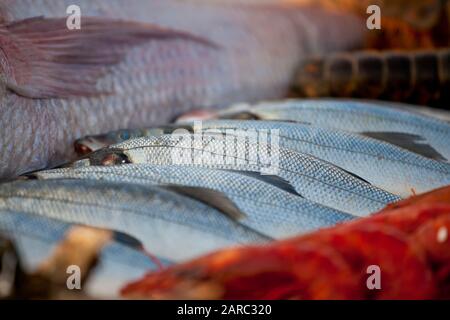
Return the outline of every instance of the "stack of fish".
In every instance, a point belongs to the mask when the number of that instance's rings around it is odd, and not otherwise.
[[[136,0],[124,1],[76,0],[0,0],[0,179],[16,179],[0,184],[0,233],[8,239],[0,240],[2,296],[7,290],[20,297],[33,288],[22,288],[24,274],[32,275],[43,290],[61,283],[59,275],[72,265],[82,267],[84,292],[95,297],[115,297],[123,285],[152,271],[231,246],[260,245],[368,216],[408,196],[429,191],[450,184],[450,117],[447,113],[404,105],[352,100],[289,100],[251,105],[241,104],[222,111],[212,111],[242,101],[251,102],[286,97],[299,66],[312,66],[306,57],[362,47],[367,32],[364,19],[349,13],[304,6],[280,5],[276,0],[270,5],[251,5],[242,0],[233,6],[218,1]],[[439,75],[438,92],[446,93],[448,84],[448,50],[438,54],[440,65],[431,76]],[[68,30],[66,9],[73,4],[81,9],[81,29]],[[65,256],[60,244],[70,243],[79,231],[87,239],[92,236],[93,246],[71,248]],[[201,112],[188,113],[179,123],[157,127],[196,107],[207,108]],[[316,88],[306,72],[305,78],[297,77],[297,85]],[[92,256],[98,256],[100,264],[92,271]],[[426,78],[411,82],[420,88]],[[365,87],[365,82],[358,78],[357,88]],[[424,63],[412,63],[410,68],[423,67]],[[40,292],[39,296],[50,296],[50,292]]]
[[[366,101],[342,100],[291,100],[233,107],[210,116],[215,119],[136,130],[122,130],[97,136],[89,136],[75,142],[76,150],[83,153],[81,159],[59,168],[31,173],[19,180],[0,185],[1,229],[18,242],[27,265],[36,265],[64,235],[71,225],[83,225],[110,230],[119,235],[102,253],[106,258],[89,285],[90,294],[111,296],[117,293],[121,285],[160,266],[148,257],[148,252],[164,265],[186,260],[225,247],[246,244],[261,244],[315,230],[369,215],[409,195],[426,192],[450,184],[450,145],[450,124],[443,120],[415,112],[412,106],[384,105]],[[268,140],[252,139],[252,133],[266,133]]]

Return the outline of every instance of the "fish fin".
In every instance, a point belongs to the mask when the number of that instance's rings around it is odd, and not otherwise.
[[[354,173],[342,168],[342,167],[337,166],[331,163],[329,164],[333,166],[334,166],[357,179],[362,181],[362,182],[372,185],[372,183],[358,175],[357,175]]]
[[[302,125],[307,125],[311,126],[313,124],[310,122],[302,121],[298,120],[284,119],[279,120],[275,119],[265,119],[260,121],[268,121],[273,122],[273,121],[286,123]]]
[[[128,234],[115,230],[112,233],[112,239],[125,246],[134,249],[143,253],[157,266],[160,271],[164,268],[164,264],[163,263],[159,258],[148,251],[146,249],[142,242],[138,239]]]
[[[261,117],[256,114],[249,111],[243,111],[245,112],[229,113],[219,114],[219,118],[221,119],[240,120],[263,120]]]
[[[290,182],[278,176],[274,175],[264,175],[258,172],[254,171],[248,171],[228,170],[224,170],[226,171],[233,172],[254,178],[261,181],[269,184],[294,195],[302,197],[302,195],[297,192]]]
[[[69,30],[66,25],[66,18],[51,18],[35,17],[0,26],[0,60],[7,62],[0,65],[7,88],[19,95],[30,98],[63,98],[81,96],[90,96],[111,93],[96,87],[98,80],[108,72],[108,68],[121,62],[130,48],[152,40],[163,41],[173,39],[182,39],[213,48],[218,48],[215,44],[205,39],[180,31],[166,29],[155,25],[126,21],[94,17],[84,17],[81,22],[81,30]]]
[[[245,218],[246,216],[224,193],[211,189],[200,187],[196,187],[176,185],[169,185],[164,187],[167,189],[183,195],[188,196],[206,204],[220,211],[228,216],[234,220],[239,220]]]
[[[429,158],[442,161],[449,161],[435,149],[431,145],[427,144],[426,140],[422,137],[418,135],[405,133],[395,132],[361,132],[362,135],[389,143]]]
[[[112,239],[118,242],[119,243],[131,248],[135,249],[140,250],[144,247],[141,241],[131,235],[115,230],[112,233]]]

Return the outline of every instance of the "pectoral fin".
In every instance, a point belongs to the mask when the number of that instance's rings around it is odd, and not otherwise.
[[[212,48],[217,49],[216,45],[209,41],[184,32],[162,28],[154,25],[95,17],[83,17],[80,30],[69,30],[66,25],[66,18],[45,18],[39,17],[19,21],[0,26],[0,62],[0,71],[7,88],[19,95],[30,98],[63,98],[81,96],[88,96],[112,93],[103,91],[97,88],[97,80],[108,72],[106,67],[112,66],[122,61],[128,51],[134,46],[140,45],[149,41],[165,41],[173,39],[181,39]]]
[[[218,210],[235,220],[239,220],[245,218],[246,216],[224,193],[211,189],[200,187],[195,187],[175,185],[170,185],[165,187],[167,189],[183,195],[188,196],[192,198],[202,202]]]
[[[405,133],[395,132],[362,132],[361,134],[365,136],[384,141],[408,150],[423,156],[433,159],[443,161],[449,161],[429,144],[428,144],[424,138],[418,135]]]
[[[258,172],[248,171],[227,170],[225,171],[230,171],[250,177],[261,181],[269,184],[284,191],[292,194],[298,196],[302,197],[301,196],[295,189],[290,182],[278,176],[274,175],[264,175]]]

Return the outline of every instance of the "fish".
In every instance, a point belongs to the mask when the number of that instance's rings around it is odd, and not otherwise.
[[[0,184],[0,211],[18,211],[60,220],[70,223],[82,224],[91,227],[110,229],[125,233],[139,240],[145,249],[154,255],[174,262],[201,254],[217,248],[245,243],[269,242],[270,238],[246,227],[218,210],[182,194],[160,187],[98,181],[69,179],[59,179],[55,180],[22,180]]]
[[[273,101],[262,102],[254,105],[248,104],[237,104],[230,108],[208,116],[212,118],[270,120],[307,123],[318,127],[335,129],[358,133],[384,141],[434,159],[448,162],[450,158],[450,146],[448,142],[450,135],[450,124],[445,121],[416,112],[411,112],[415,107],[400,104],[400,108],[395,104],[353,99],[290,99],[277,102]]]
[[[87,294],[99,298],[118,298],[118,290],[125,284],[138,276],[142,276],[147,272],[151,270],[155,271],[159,270],[161,265],[167,267],[173,263],[161,258],[157,263],[153,260],[143,251],[142,246],[138,241],[122,233],[111,231],[114,237],[101,251],[98,258],[99,262],[93,271],[84,288]],[[45,261],[71,228],[78,226],[60,220],[26,213],[0,210],[0,234],[10,240],[16,248],[21,267],[25,273],[33,273]]]
[[[192,132],[198,132],[210,130],[220,131],[225,134],[234,135],[245,134],[251,131],[279,130],[279,141],[281,147],[310,155],[329,162],[354,174],[382,189],[402,197],[423,193],[450,184],[450,164],[430,159],[382,141],[360,135],[332,129],[324,129],[306,124],[276,121],[236,120],[210,120],[207,121],[188,123],[157,128],[130,130],[121,130],[97,136],[86,137],[76,142],[77,149],[93,151],[134,138],[163,134],[180,129],[186,129]]]
[[[340,299],[448,299],[448,264],[450,260],[449,249],[450,242],[448,237],[439,237],[439,229],[449,229],[450,209],[449,204],[425,203],[420,205],[414,204],[403,208],[380,212],[375,215],[271,244],[267,246],[248,246],[221,250],[184,263],[178,264],[157,272],[150,272],[142,278],[126,285],[121,291],[123,297],[137,299],[236,299]],[[382,271],[382,290],[374,290],[367,285],[367,274],[376,274],[375,270]]]
[[[1,0],[0,5],[0,50],[2,60],[0,90],[0,179],[6,180],[26,172],[55,166],[75,159],[75,154],[71,146],[76,138],[123,128],[135,128],[169,121],[175,117],[196,107],[218,108],[237,102],[283,97],[287,93],[297,64],[304,55],[358,47],[364,33],[363,20],[350,14],[330,12],[317,8],[277,5],[230,5],[169,0],[113,0],[106,2],[102,0]],[[69,30],[67,26],[71,18],[65,13],[69,6],[78,6],[81,11],[80,29]]]
[[[307,97],[358,97],[406,102],[439,106],[446,108],[450,102],[450,98],[448,88],[450,88],[450,48],[443,48],[430,50],[389,51],[366,51],[332,54],[327,56],[310,58],[303,60],[298,70],[294,87],[299,95]]]
[[[284,238],[351,220],[357,217],[316,204],[301,197],[288,182],[273,176],[261,175],[257,173],[222,170],[171,165],[127,164],[119,166],[92,166],[77,168],[65,168],[42,171],[31,174],[36,179],[86,179],[149,185],[172,185],[205,188],[215,190],[227,196],[238,208],[244,216],[239,221],[250,228],[275,239]],[[221,198],[213,198],[212,202],[220,202]]]
[[[201,167],[242,171],[251,171],[266,175],[274,175],[280,177],[291,184],[297,193],[306,199],[331,208],[354,215],[363,216],[382,208],[389,203],[400,200],[400,197],[375,187],[360,178],[326,162],[311,156],[280,147],[275,144],[269,144],[250,139],[237,139],[229,136],[209,134],[191,134],[179,131],[175,134],[162,135],[157,137],[145,137],[126,141],[92,153],[87,155],[81,166],[97,165],[110,166],[130,163],[141,164],[183,165],[191,167]],[[74,166],[81,165],[74,162]]]

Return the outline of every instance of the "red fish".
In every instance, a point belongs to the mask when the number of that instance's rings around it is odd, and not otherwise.
[[[370,217],[357,220],[302,236],[278,242],[262,247],[247,247],[224,250],[159,272],[149,274],[122,289],[123,297],[134,298],[163,298],[264,299],[268,298],[287,299],[429,299],[450,297],[450,251],[448,233],[450,226],[450,204],[417,203],[410,206],[383,211]],[[380,276],[379,287],[370,287],[370,276],[378,271]],[[313,250],[306,255],[307,249]],[[296,259],[298,253],[302,259]]]

